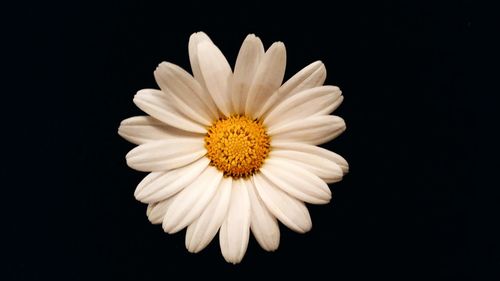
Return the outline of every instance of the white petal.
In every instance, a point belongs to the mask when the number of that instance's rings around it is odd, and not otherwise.
[[[194,78],[188,73],[180,67],[172,63],[162,62],[157,68],[154,73],[156,81],[164,93],[171,94],[178,108],[187,116],[198,122],[207,126],[219,117],[217,112],[217,108],[210,97]]]
[[[280,239],[280,232],[277,220],[269,211],[262,200],[259,196],[252,181],[248,185],[249,196],[251,205],[251,230],[257,241],[261,247],[267,251],[273,251],[277,249],[279,245]]]
[[[290,196],[277,187],[271,182],[264,177],[261,173],[258,173],[253,176],[254,183],[260,197],[267,207],[270,212],[289,228],[298,233],[304,233],[310,230],[312,226],[310,215],[304,203]]]
[[[260,106],[264,105],[268,99],[280,86],[283,80],[286,64],[286,50],[284,44],[281,42],[276,42],[269,48],[262,58],[256,72],[251,86],[248,92],[245,109],[246,115],[256,118]]]
[[[157,203],[151,203],[153,204],[148,204],[146,212],[146,214],[149,218],[151,212],[153,208]]]
[[[259,116],[265,116],[267,112],[273,109],[282,102],[295,94],[305,90],[323,85],[326,78],[326,69],[324,65],[321,61],[316,61],[307,66],[297,73],[283,84],[267,101],[261,108]]]
[[[226,216],[231,196],[232,178],[223,178],[217,190],[217,193],[203,212],[200,217],[193,222],[187,229],[185,243],[189,252],[197,253],[206,247],[212,240],[221,226]]]
[[[225,220],[220,229],[220,243],[221,251],[226,261],[235,264],[240,262],[243,258],[248,245],[250,228],[250,202],[246,184],[243,179],[241,179],[232,182],[234,183],[232,188],[229,209]]]
[[[299,142],[316,145],[328,142],[336,137],[346,130],[346,126],[344,120],[338,116],[326,115],[322,115],[318,116],[314,116],[299,120],[294,121],[283,125],[275,129],[267,131],[272,139],[272,143],[277,142]]]
[[[215,194],[222,178],[223,174],[215,168],[209,165],[202,174],[192,183],[175,196],[170,208],[168,210],[162,225],[165,232],[172,234],[177,232],[187,226],[200,216],[203,211]]]
[[[177,108],[172,99],[166,94],[161,91],[152,89],[145,89],[138,91],[134,98],[134,102],[139,108],[153,117],[171,126],[187,131],[198,133],[206,133],[206,128],[201,124],[196,122],[182,114]]]
[[[207,41],[204,41],[198,44],[198,58],[202,76],[208,91],[209,92],[218,108],[224,115],[229,116],[232,112],[232,104],[229,89],[230,81],[232,78],[232,72],[228,62],[220,50],[213,44]]]
[[[131,150],[126,156],[127,164],[132,168],[141,171],[164,171],[178,168],[193,162],[206,154],[203,138],[196,139],[192,138],[172,138],[172,139],[150,142],[138,146]]]
[[[343,172],[341,168],[336,163],[324,158],[318,156],[313,154],[306,153],[290,150],[274,150],[270,153],[269,157],[275,159],[279,159],[285,161],[292,161],[296,165],[313,173],[319,177],[327,183],[334,183],[342,180]]]
[[[319,157],[335,163],[342,169],[343,173],[348,173],[349,167],[347,161],[341,156],[333,152],[323,148],[317,146],[301,143],[285,142],[273,141],[272,147],[273,151],[277,151],[284,150],[305,153]]]
[[[130,142],[139,145],[148,142],[159,140],[181,137],[191,138],[190,137],[198,138],[203,137],[203,135],[182,130],[168,125],[149,116],[136,116],[123,120],[120,124],[118,131],[118,134]]]
[[[167,210],[170,205],[172,201],[171,199],[167,199],[162,201],[148,205],[146,213],[149,220],[152,224],[161,224],[163,220]]]
[[[144,203],[152,203],[164,200],[172,196],[194,181],[203,171],[208,165],[210,161],[205,157],[201,157],[201,158],[192,163],[182,167],[164,172],[152,172],[141,181],[135,190],[134,195],[136,199]]]
[[[332,86],[322,86],[303,91],[287,99],[281,103],[266,116],[263,123],[271,130],[276,127],[293,121],[317,115],[329,114],[332,108],[338,106],[338,100],[341,96],[341,93],[338,87]]]
[[[337,99],[336,99],[334,103],[331,104],[327,107],[317,113],[316,115],[324,114],[326,115],[330,114],[336,110],[340,105],[343,102],[344,98],[342,95]]]
[[[249,34],[246,38],[243,43],[238,54],[234,70],[233,81],[231,95],[233,108],[237,114],[244,114],[248,91],[252,83],[255,73],[263,55],[264,55],[264,49],[261,40],[253,34]]]
[[[193,74],[194,77],[203,88],[206,89],[205,83],[202,76],[201,71],[199,64],[198,57],[198,44],[205,41],[212,43],[212,42],[208,36],[203,32],[196,32],[198,33],[193,33],[190,37],[188,46],[190,62]]]
[[[289,161],[282,159],[268,158],[260,170],[264,176],[284,191],[302,201],[314,204],[327,204],[331,198],[331,192],[327,184],[317,176],[310,172],[296,165]]]

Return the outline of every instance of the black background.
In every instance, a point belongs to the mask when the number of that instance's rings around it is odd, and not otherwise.
[[[140,1],[116,1],[97,3],[73,1],[69,3],[20,3],[2,24],[9,39],[5,41],[4,60],[9,67],[3,113],[7,124],[5,159],[2,177],[14,183],[5,186],[5,246],[7,280],[35,280],[45,278],[72,280],[166,280],[199,276],[207,278],[294,277],[345,279],[398,277],[404,280],[413,277],[440,278],[493,278],[500,266],[497,240],[491,240],[498,219],[492,221],[482,213],[492,213],[498,199],[477,191],[483,186],[495,186],[475,174],[486,170],[472,159],[479,150],[480,118],[492,116],[495,105],[476,95],[471,79],[476,71],[477,41],[474,33],[474,9],[468,1],[431,2],[385,1],[337,1],[326,4],[312,1],[292,2],[245,1],[220,4],[209,1],[186,1],[147,3]],[[156,87],[152,72],[160,61],[169,61],[189,70],[187,46],[189,34],[204,30],[233,64],[242,41],[249,32],[257,34],[268,48],[273,41],[283,41],[287,47],[287,78],[311,62],[320,59],[328,69],[327,84],[339,85],[346,99],[336,113],[346,120],[347,132],[324,146],[344,156],[350,162],[350,172],[343,181],[331,187],[336,192],[330,205],[310,206],[314,229],[303,236],[282,227],[281,245],[276,253],[266,253],[252,237],[244,262],[235,266],[226,263],[221,256],[217,237],[200,255],[189,254],[184,247],[184,233],[165,235],[160,226],[151,225],[145,215],[146,206],[133,198],[134,187],[146,175],[126,167],[124,155],[134,146],[116,135],[120,120],[142,113],[131,102],[138,89]]]

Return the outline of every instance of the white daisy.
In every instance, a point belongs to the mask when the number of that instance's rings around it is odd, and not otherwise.
[[[346,129],[342,118],[330,115],[344,99],[339,88],[334,86],[323,86],[326,76],[326,70],[322,62],[318,61],[307,66],[282,85],[285,71],[286,53],[284,43],[276,42],[265,52],[260,38],[249,34],[242,44],[233,71],[222,53],[204,32],[191,35],[189,42],[189,55],[193,76],[174,64],[162,62],[153,73],[161,90],[149,89],[140,90],[134,97],[134,103],[150,116],[137,116],[122,121],[118,133],[127,140],[138,145],[126,155],[127,164],[132,168],[150,173],[139,184],[134,194],[137,200],[148,204],[147,215],[152,224],[162,224],[165,233],[175,233],[187,227],[185,245],[190,252],[199,252],[207,246],[218,232],[222,254],[227,262],[236,263],[241,261],[246,251],[251,231],[260,245],[267,251],[277,250],[280,238],[278,220],[294,231],[301,233],[309,231],[312,225],[310,216],[305,204],[325,204],[331,200],[331,192],[327,184],[338,182],[348,170],[348,163],[339,155],[317,146],[333,139]]]

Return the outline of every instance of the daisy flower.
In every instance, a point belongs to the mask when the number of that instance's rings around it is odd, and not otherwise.
[[[189,42],[189,57],[193,75],[172,63],[162,62],[153,73],[160,90],[147,89],[139,90],[132,101],[148,115],[129,118],[121,122],[118,132],[125,139],[138,145],[125,156],[128,166],[139,171],[150,172],[138,185],[134,193],[136,200],[148,204],[147,217],[154,224],[161,224],[165,232],[172,234],[186,228],[185,243],[189,252],[196,253],[205,248],[218,233],[222,255],[229,263],[239,263],[246,253],[250,231],[263,249],[273,251],[278,248],[280,239],[279,221],[295,232],[304,233],[311,229],[312,223],[306,204],[327,204],[332,196],[328,184],[340,181],[349,168],[346,160],[337,154],[316,146],[334,139],[346,129],[344,119],[330,114],[341,104],[343,97],[337,86],[323,86],[327,72],[322,62],[316,61],[307,66],[283,84],[286,61],[286,51],[283,42],[276,42],[265,51],[261,40],[254,35],[248,35],[242,44],[233,70],[223,54],[204,32],[191,34]]]

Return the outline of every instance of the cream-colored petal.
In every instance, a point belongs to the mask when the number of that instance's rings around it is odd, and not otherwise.
[[[270,181],[264,177],[261,173],[258,173],[253,176],[253,181],[260,197],[267,207],[269,211],[285,225],[292,230],[299,233],[304,233],[310,230],[312,226],[312,222],[308,210],[304,203],[289,195],[276,186]]]
[[[153,224],[161,224],[163,220],[167,210],[171,203],[172,202],[171,198],[167,199],[159,202],[150,204],[148,205],[146,213],[149,221]]]
[[[303,143],[293,142],[289,142],[273,141],[272,148],[273,151],[278,151],[282,150],[291,151],[313,155],[326,160],[336,163],[342,170],[345,175],[349,170],[349,166],[347,161],[341,156],[329,150],[313,145]]]
[[[314,116],[299,120],[294,121],[283,125],[277,128],[268,131],[268,133],[272,139],[272,144],[275,142],[299,142],[316,145],[328,142],[336,137],[346,130],[346,126],[344,120],[338,116],[326,115],[322,115],[318,116]]]
[[[286,65],[286,48],[282,42],[275,42],[266,52],[262,58],[257,69],[251,86],[248,92],[245,109],[246,115],[256,118],[261,116],[257,116],[259,109],[280,86],[284,77]]]
[[[249,181],[247,186],[248,186],[249,195],[251,208],[251,229],[254,236],[261,247],[267,251],[273,251],[277,249],[279,245],[280,239],[280,232],[277,220],[269,211],[262,200],[259,196],[255,188],[253,181]]]
[[[322,86],[303,91],[287,99],[281,103],[268,114],[264,119],[264,123],[270,130],[293,121],[313,116],[320,115],[329,114],[332,108],[338,105],[337,100],[341,97],[341,93],[338,87],[332,86]]]
[[[342,103],[344,99],[344,95],[343,97],[342,95],[336,99],[335,102],[334,102],[316,114],[314,115],[328,115],[335,111]]]
[[[186,131],[170,126],[150,116],[136,116],[123,120],[120,124],[118,131],[118,134],[128,141],[139,145],[148,142],[173,138],[185,137],[186,138],[197,138],[204,137],[204,135]]]
[[[295,94],[305,90],[323,85],[326,78],[326,69],[324,65],[321,61],[316,61],[307,66],[297,73],[283,84],[267,101],[260,109],[259,116],[266,116],[268,112],[274,109],[278,105],[282,102]]]
[[[232,184],[232,178],[228,177],[229,178],[223,178],[218,188],[216,194],[202,213],[201,216],[188,226],[185,239],[186,247],[189,252],[197,253],[205,248],[212,240],[217,233],[223,222],[226,216],[230,201]]]
[[[198,122],[207,126],[211,124],[215,120],[219,118],[216,106],[211,98],[197,81],[188,73],[180,67],[174,64],[166,62],[162,62],[157,68],[154,73],[156,81],[164,93],[171,95],[179,109],[187,116]]]
[[[136,199],[144,203],[152,203],[164,200],[174,195],[191,183],[198,177],[209,164],[210,160],[205,157],[201,157],[201,158],[192,163],[182,167],[168,171],[156,172],[152,172],[141,181],[135,190],[134,195]]]
[[[198,59],[202,75],[207,89],[218,108],[226,117],[232,114],[232,104],[230,94],[230,88],[232,76],[232,72],[229,64],[222,53],[214,44],[207,41],[204,41],[198,44]]]
[[[229,209],[225,219],[221,227],[219,236],[221,251],[226,261],[234,264],[238,263],[243,259],[248,245],[250,229],[250,217],[251,212],[250,201],[245,180],[240,179],[232,182],[234,183],[232,188]]]
[[[178,168],[186,165],[200,158],[206,154],[203,138],[196,139],[192,138],[172,138],[172,139],[150,142],[138,146],[131,150],[126,156],[127,164],[132,168],[140,171],[144,171],[148,172],[153,171],[164,171]]]
[[[162,225],[165,232],[172,234],[177,232],[186,227],[199,217],[215,194],[222,178],[223,174],[215,168],[209,165],[200,176],[193,182],[176,195],[166,214]]]
[[[285,159],[280,159],[270,157],[263,165],[260,170],[263,175],[281,189],[291,195],[302,201],[313,204],[325,204],[329,202],[331,198],[331,192],[327,184],[316,175],[300,167]]]
[[[253,79],[258,66],[264,53],[264,48],[260,39],[251,33],[245,39],[241,47],[235,64],[234,71],[231,95],[233,108],[236,114],[245,114],[245,106],[249,89],[252,84]]]
[[[340,166],[336,162],[332,161],[327,158],[321,157],[315,154],[306,153],[298,151],[292,150],[273,149],[268,156],[272,159],[278,159],[284,161],[292,161],[296,165],[311,172],[319,177],[327,183],[334,183],[342,180],[343,172]]]
[[[205,83],[201,73],[201,71],[198,59],[198,44],[205,41],[212,43],[211,39],[203,32],[195,32],[190,37],[188,46],[189,56],[192,72],[194,77],[202,87],[202,88],[206,89]]]
[[[169,125],[183,130],[202,134],[206,133],[206,127],[201,124],[194,121],[184,115],[178,109],[171,97],[161,91],[152,89],[144,89],[137,92],[137,93],[134,97],[134,102],[139,108],[153,117]]]
[[[148,204],[146,212],[146,214],[149,218],[151,212],[153,208],[157,203],[151,203],[153,204]]]

